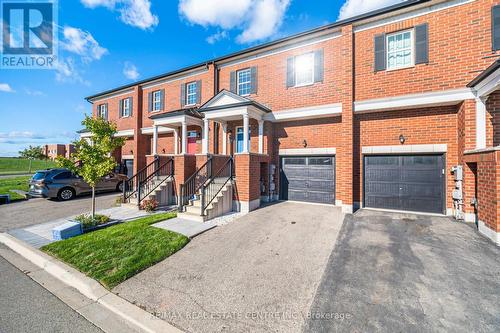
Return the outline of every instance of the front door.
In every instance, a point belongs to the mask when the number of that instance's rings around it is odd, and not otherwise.
[[[187,152],[189,154],[196,154],[197,152],[197,132],[195,131],[189,131],[188,133]]]
[[[237,127],[236,130],[236,153],[241,153],[243,152],[243,148],[244,136],[243,127]],[[249,128],[248,140],[249,144],[248,144],[250,148],[250,134],[251,132]]]

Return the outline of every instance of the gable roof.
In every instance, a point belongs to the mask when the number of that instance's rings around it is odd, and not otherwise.
[[[272,111],[271,109],[264,105],[256,101],[246,97],[238,95],[230,91],[223,89],[215,96],[210,99],[197,110],[203,112],[214,110],[218,110],[237,107],[244,106],[253,106],[267,113]],[[216,103],[224,100],[225,99],[227,100],[221,104]]]
[[[90,102],[90,100],[99,97],[132,87],[178,74],[191,70],[219,62],[248,53],[256,51],[292,40],[321,32],[333,29],[359,21],[395,11],[420,4],[432,1],[433,0],[407,0],[397,4],[372,11],[366,13],[342,20],[303,32],[279,39],[219,57],[207,60],[203,62],[176,70],[168,72],[133,83],[121,86],[86,97],[85,99]]]

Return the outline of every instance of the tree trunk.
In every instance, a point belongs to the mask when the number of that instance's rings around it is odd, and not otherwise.
[[[92,219],[96,218],[95,217],[96,204],[95,203],[95,187],[92,187]]]

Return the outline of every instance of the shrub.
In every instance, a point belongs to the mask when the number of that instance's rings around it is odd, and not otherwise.
[[[152,199],[148,200],[144,200],[141,204],[140,208],[144,210],[146,210],[146,212],[150,213],[154,211],[155,211],[158,206],[158,202],[156,200]]]
[[[108,223],[110,221],[110,217],[105,215],[96,214],[93,220],[91,214],[82,214],[75,217],[74,220],[82,224],[84,230],[90,228]]]

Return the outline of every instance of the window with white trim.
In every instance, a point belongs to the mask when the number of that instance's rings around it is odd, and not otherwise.
[[[131,99],[129,98],[127,98],[122,100],[122,113],[121,117],[130,117],[131,109],[130,101]]]
[[[396,69],[410,67],[414,66],[414,55],[413,30],[409,30],[387,35],[387,41],[386,39],[387,47],[387,70]]]
[[[294,65],[295,71],[295,86],[300,86],[309,85],[314,83],[314,53],[312,52],[301,55],[295,57]]]
[[[103,119],[107,119],[107,104],[102,104],[98,106],[98,117],[99,117]]]
[[[196,104],[197,100],[197,84],[196,82],[193,82],[186,84],[186,105],[192,105]]]
[[[153,93],[152,100],[153,98],[152,105],[153,103],[152,111],[155,112],[160,111],[161,109],[161,91],[154,91]]]
[[[251,69],[249,68],[247,69],[237,71],[237,89],[238,95],[244,96],[246,95],[250,95],[251,91]]]

